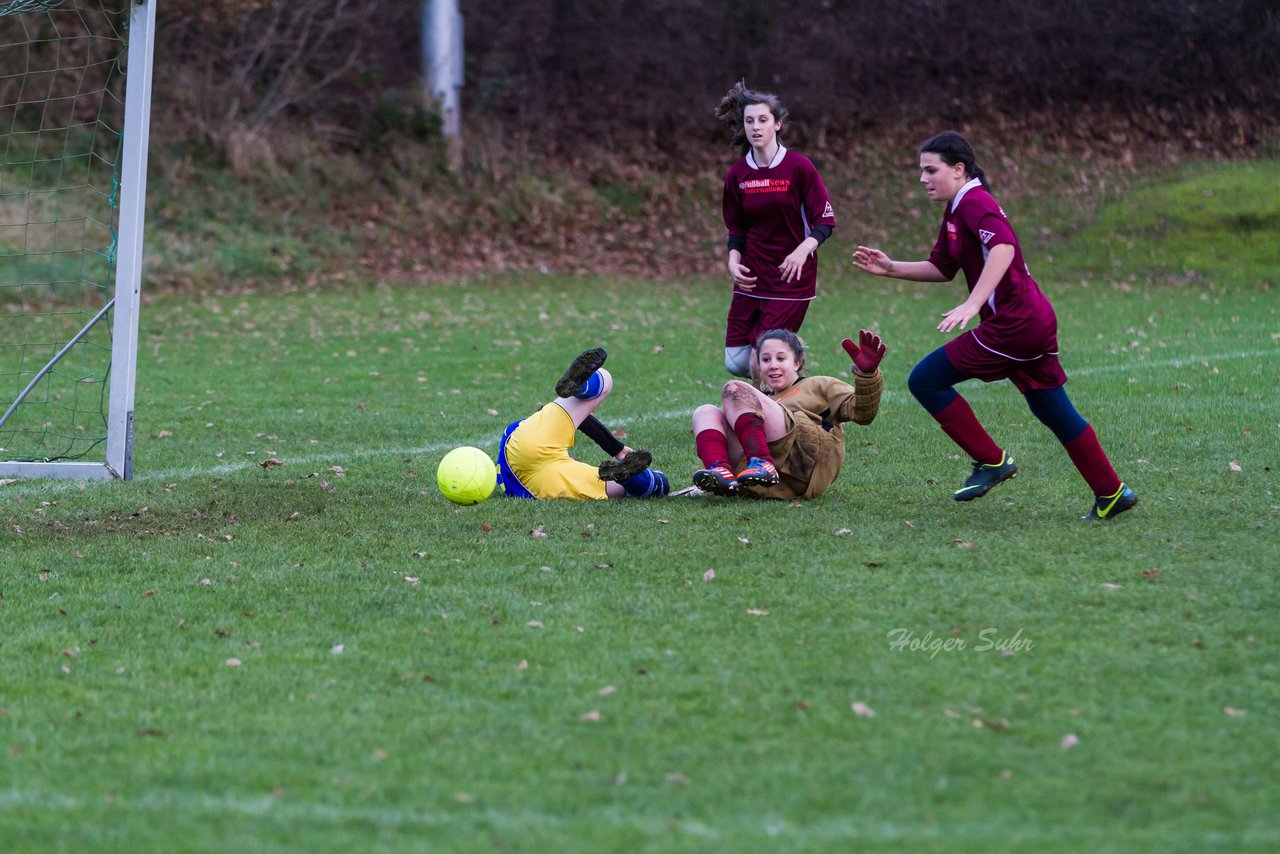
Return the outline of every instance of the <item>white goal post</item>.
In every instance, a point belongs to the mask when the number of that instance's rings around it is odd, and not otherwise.
[[[1,348],[20,348],[29,331],[33,344],[8,361],[0,378],[0,476],[87,479],[131,479],[133,467],[133,427],[156,0],[0,0],[0,21],[12,38],[0,48],[0,116],[5,121],[4,168],[0,181],[0,257],[5,261],[0,289]],[[61,428],[52,421],[67,410],[83,413],[92,424]],[[80,213],[67,199],[91,198],[107,212]],[[114,42],[118,54],[86,59],[105,40]],[[55,104],[69,116],[64,126],[50,126]],[[93,76],[104,79],[100,92],[79,81]],[[70,140],[91,139],[89,151],[73,150]],[[74,78],[70,85],[55,80],[65,66]],[[100,279],[85,280],[84,267],[101,270]],[[51,173],[57,182],[51,189],[38,183]],[[97,358],[92,368],[83,368],[78,359]],[[93,29],[109,21],[106,37]],[[105,101],[103,109],[89,103],[95,96]],[[20,317],[38,308],[36,319]],[[21,45],[24,34],[37,46]],[[100,149],[110,146],[111,162]],[[79,236],[80,248],[68,245]]]

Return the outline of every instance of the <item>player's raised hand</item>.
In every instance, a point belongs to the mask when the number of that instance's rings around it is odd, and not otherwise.
[[[859,331],[859,342],[857,343],[848,338],[843,339],[842,346],[852,360],[854,372],[866,375],[874,374],[880,363],[886,351],[886,346],[879,336],[868,330],[864,329]]]
[[[890,275],[894,265],[892,259],[879,249],[859,245],[852,255],[852,261],[855,267],[878,276]]]

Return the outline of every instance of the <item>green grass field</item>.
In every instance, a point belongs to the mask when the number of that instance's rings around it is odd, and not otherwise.
[[[1080,522],[1092,499],[1062,450],[1008,384],[961,387],[995,437],[1018,454],[1020,477],[972,505],[950,500],[968,465],[904,388],[910,365],[941,342],[935,318],[961,300],[964,286],[890,283],[851,270],[844,242],[823,253],[822,295],[805,324],[813,374],[846,371],[840,337],[872,324],[888,341],[885,399],[872,427],[847,427],[849,457],[840,480],[822,500],[787,503],[702,499],[584,504],[501,499],[463,509],[438,496],[433,472],[445,450],[470,443],[493,453],[502,427],[546,401],[566,362],[586,346],[605,345],[617,386],[598,414],[682,485],[696,466],[688,414],[719,396],[725,285],[716,279],[674,282],[505,276],[451,286],[271,297],[165,297],[145,303],[140,339],[135,480],[125,483],[11,482],[0,487],[0,847],[7,851],[424,851],[1273,850],[1280,845],[1278,594],[1280,316],[1274,291],[1277,239],[1250,236],[1236,255],[1182,255],[1188,227],[1148,219],[1199,181],[1231,183],[1253,168],[1274,186],[1275,164],[1190,169],[1166,185],[1141,189],[1030,265],[1057,307],[1071,394],[1142,503],[1110,524]],[[1233,220],[1199,218],[1195,238],[1218,246],[1275,207],[1263,200]],[[928,223],[915,225],[921,257],[933,235]]]

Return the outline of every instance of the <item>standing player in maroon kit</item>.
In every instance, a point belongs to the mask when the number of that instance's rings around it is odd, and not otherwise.
[[[715,113],[733,129],[732,144],[746,155],[726,173],[723,195],[723,215],[728,234],[728,272],[733,282],[733,294],[728,313],[725,342],[725,367],[733,376],[749,376],[757,337],[766,330],[778,328],[799,332],[810,301],[816,297],[817,267],[816,250],[831,233],[836,221],[828,193],[811,160],[782,146],[779,139],[789,114],[776,95],[748,90],[741,81],[726,93]]]
[[[1053,308],[1029,273],[1016,237],[1003,210],[986,189],[985,178],[970,144],[958,133],[947,131],[930,138],[919,147],[921,179],[930,198],[946,206],[939,235],[927,261],[895,262],[879,249],[859,246],[853,255],[854,266],[876,275],[923,282],[950,281],[962,269],[970,292],[967,300],[944,314],[938,330],[945,333],[964,328],[976,315],[980,324],[930,353],[915,366],[907,382],[912,393],[946,432],[973,460],[972,474],[954,496],[959,502],[977,498],[1018,472],[1012,456],[991,438],[953,386],[966,379],[1011,380],[1023,395],[1033,414],[1056,435],[1096,497],[1087,519],[1108,519],[1133,507],[1138,500],[1133,490],[1120,481],[1093,430],[1073,406],[1063,387],[1067,379],[1058,359],[1057,324]]]

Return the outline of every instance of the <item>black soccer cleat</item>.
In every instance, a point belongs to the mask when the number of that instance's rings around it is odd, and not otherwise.
[[[1004,450],[1000,462],[993,465],[974,462],[972,473],[961,488],[955,492],[954,497],[956,501],[968,501],[981,497],[997,485],[1016,476],[1018,470],[1013,458]]]
[[[1111,496],[1096,496],[1095,503],[1089,513],[1081,517],[1083,520],[1093,521],[1109,519],[1134,507],[1138,502],[1138,498],[1131,488],[1122,483],[1119,490]]]
[[[607,353],[603,348],[593,348],[582,353],[575,358],[555,387],[555,392],[558,397],[566,398],[574,396],[581,390],[583,385],[606,361]]]
[[[598,468],[598,476],[600,480],[621,483],[639,474],[652,465],[652,457],[650,453],[642,450],[629,452],[622,460],[608,460],[600,464]]]

